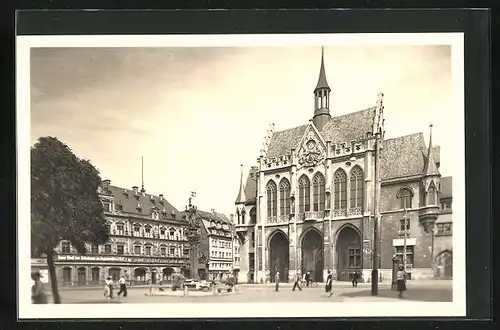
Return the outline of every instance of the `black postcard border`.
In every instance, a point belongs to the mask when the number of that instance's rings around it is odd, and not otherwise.
[[[467,278],[467,319],[484,319],[492,317],[492,196],[492,176],[490,104],[490,12],[484,9],[469,10],[455,9],[436,10],[432,9],[404,10],[298,10],[222,10],[200,11],[193,10],[157,11],[69,11],[65,10],[43,11],[17,11],[16,16],[16,30],[18,35],[149,34],[284,33],[376,33],[465,32],[465,69],[466,201],[467,226],[466,230]],[[1,122],[13,125],[2,132],[5,150],[15,151],[15,112],[10,115],[5,113],[1,115],[11,120]],[[4,163],[13,198],[11,205],[15,205],[15,175],[16,167],[14,163]],[[12,264],[18,262],[14,252]],[[12,224],[15,238],[15,219]],[[12,292],[12,286],[5,288]],[[131,320],[120,320],[127,323]]]

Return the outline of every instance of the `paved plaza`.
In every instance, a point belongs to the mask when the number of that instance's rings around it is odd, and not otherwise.
[[[273,284],[247,284],[237,285],[237,293],[227,293],[219,295],[191,293],[189,296],[175,295],[168,288],[161,295],[149,296],[149,286],[132,287],[128,289],[128,297],[109,300],[103,299],[103,291],[101,287],[61,288],[60,292],[62,303],[174,303],[213,302],[224,303],[247,302],[320,302],[330,301],[335,302],[358,302],[388,301],[413,302],[417,301],[438,302],[452,302],[452,281],[438,280],[431,280],[427,281],[409,281],[407,285],[408,290],[404,293],[404,299],[398,299],[397,292],[390,290],[390,283],[380,283],[378,296],[371,296],[371,283],[360,283],[356,289],[348,282],[334,282],[333,290],[334,296],[328,297],[324,290],[324,285],[320,283],[318,287],[305,288],[301,291],[292,291],[292,284],[286,283],[281,284],[279,292],[275,292]],[[51,296],[48,301],[52,301]]]

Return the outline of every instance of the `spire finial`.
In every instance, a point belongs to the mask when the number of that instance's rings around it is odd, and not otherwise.
[[[145,193],[144,182],[144,167],[143,156],[141,156],[141,183],[142,181],[141,188],[141,192]]]
[[[320,71],[317,85],[315,89],[315,92],[321,89],[326,89],[330,92],[330,88],[327,82],[325,70],[324,59],[324,46],[322,46],[322,51],[321,60]]]
[[[243,175],[243,164],[241,164],[241,172],[240,183],[240,187],[238,195],[236,200],[236,204],[244,203],[246,200],[245,191],[244,193]]]
[[[432,131],[433,125],[432,123],[428,125],[430,129],[429,136],[429,146],[428,146],[426,162],[424,168],[424,174],[429,175],[435,175],[439,174],[439,171],[434,158],[434,150],[432,140]]]

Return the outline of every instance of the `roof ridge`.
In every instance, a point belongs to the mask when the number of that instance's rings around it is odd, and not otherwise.
[[[414,132],[416,133],[412,133],[403,135],[396,137],[385,139],[384,138],[384,142],[390,141],[393,140],[398,140],[403,139],[403,138],[412,136],[421,135],[423,138],[423,132]]]

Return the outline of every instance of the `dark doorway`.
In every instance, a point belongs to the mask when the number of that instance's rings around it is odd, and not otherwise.
[[[302,239],[302,274],[308,272],[312,275],[312,279],[316,282],[323,282],[323,240],[321,234],[317,231],[313,229],[307,230]]]
[[[93,267],[92,270],[92,283],[97,284],[100,282],[99,276],[100,274],[100,269],[97,267]]]
[[[361,273],[362,266],[361,245],[361,237],[357,231],[352,227],[346,225],[340,232],[337,237],[336,249],[337,255],[337,280],[342,281],[347,281],[351,279],[354,271]]]
[[[447,250],[442,252],[436,257],[435,266],[436,271],[435,276],[439,278],[452,278],[453,276],[453,271],[452,252]]]
[[[78,285],[85,285],[87,284],[86,279],[86,268],[84,267],[80,267],[77,269],[78,279]]]
[[[63,270],[63,285],[71,285],[72,281],[72,268],[68,267],[64,267]]]
[[[153,270],[151,274],[151,282],[152,284],[156,284],[157,280],[157,275],[156,270]]]
[[[269,250],[271,281],[274,282],[275,275],[278,270],[279,276],[281,282],[288,282],[289,260],[289,243],[287,237],[280,230],[273,235],[269,243]]]
[[[175,269],[167,267],[169,268],[163,268],[163,280],[166,281],[170,282],[172,279],[172,275]]]
[[[110,268],[109,271],[109,277],[110,275],[113,281],[113,282],[117,282],[120,278],[121,268]]]
[[[146,284],[146,269],[142,268],[136,268],[134,271],[134,279],[136,284]]]

